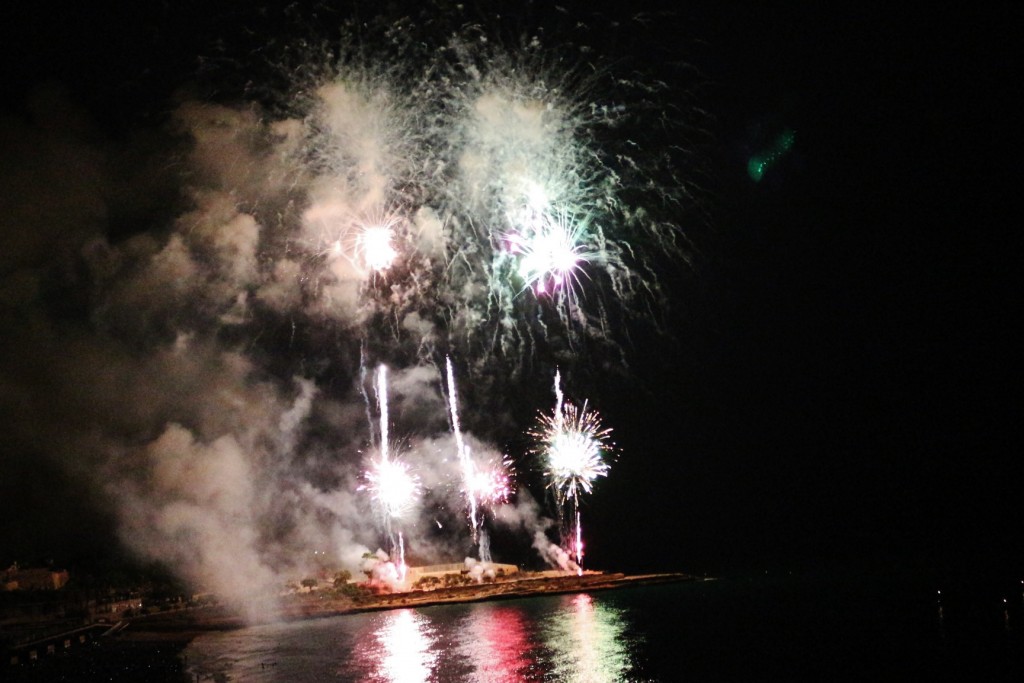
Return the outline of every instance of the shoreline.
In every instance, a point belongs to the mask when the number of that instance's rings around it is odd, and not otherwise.
[[[536,596],[610,590],[636,586],[707,580],[703,578],[681,573],[659,573],[632,575],[594,572],[581,575],[543,575],[488,583],[383,594],[357,601],[344,598],[311,595],[285,601],[275,621],[288,622],[397,609],[524,598]],[[242,629],[250,625],[239,615],[231,613],[221,607],[208,607],[184,611],[155,614],[132,619],[114,636],[118,641],[144,643],[179,643],[183,646],[204,633]]]
[[[413,607],[507,599],[545,595],[616,589],[624,587],[699,580],[695,576],[679,573],[670,573],[635,575],[595,573],[591,574],[550,577],[546,576],[449,588],[441,588],[425,591],[411,591],[377,596],[370,605],[361,605],[341,613],[354,613]]]
[[[215,605],[146,615],[104,625],[106,632],[90,640],[88,645],[57,654],[50,654],[1,669],[12,683],[45,680],[147,680],[155,683],[191,681],[185,650],[195,638],[212,633],[238,630],[254,625],[222,606]],[[620,573],[587,572],[582,575],[543,572],[495,582],[375,595],[357,600],[327,593],[286,596],[273,619],[261,623],[285,623],[378,611],[587,592],[656,584],[710,580],[681,573],[627,575]]]

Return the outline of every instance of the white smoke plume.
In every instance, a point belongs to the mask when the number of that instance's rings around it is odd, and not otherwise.
[[[502,526],[516,530],[521,530],[528,534],[532,540],[532,546],[537,552],[542,560],[550,567],[570,571],[578,571],[579,567],[571,558],[568,552],[549,538],[548,532],[557,526],[555,521],[543,515],[539,504],[526,491],[521,491],[515,504],[498,505],[494,513],[495,521]]]

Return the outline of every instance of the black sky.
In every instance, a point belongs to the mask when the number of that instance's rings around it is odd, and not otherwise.
[[[632,357],[634,380],[607,379],[599,401],[622,453],[586,506],[592,566],[728,572],[766,567],[801,568],[840,564],[966,566],[981,563],[1008,571],[1022,571],[1019,371],[1019,187],[1024,171],[1019,115],[1024,14],[1010,2],[991,8],[915,12],[862,3],[830,3],[811,10],[727,7],[701,2],[662,14],[616,45],[655,72],[673,60],[692,64],[701,76],[696,99],[709,115],[701,145],[708,202],[692,267],[681,267],[673,282],[677,304],[670,314],[674,340],[638,339]],[[196,57],[257,43],[261,33],[226,34],[233,24],[272,31],[279,8],[248,3],[126,4],[110,15],[83,4],[52,10],[3,8],[4,116],[26,117],[34,88],[59,81],[99,122],[104,136],[163,117],[174,90],[202,65]],[[53,473],[18,468],[2,477],[2,532],[15,548],[60,556],[64,549],[32,546],[23,524],[54,524],[51,514],[25,515],[22,506],[49,506],[41,481]],[[747,160],[788,126],[796,132],[794,148],[757,184],[747,174]],[[87,518],[73,499],[55,503],[64,516]],[[60,545],[80,535],[63,530],[38,536]]]
[[[697,302],[678,324],[692,347],[677,357],[678,394],[660,393],[663,409],[650,427],[650,448],[661,450],[673,476],[654,480],[651,512],[680,556],[708,557],[714,563],[795,567],[849,562],[877,566],[1003,566],[1019,563],[1021,471],[1016,446],[1014,291],[1019,291],[1013,187],[1024,169],[1011,103],[1018,98],[1020,57],[1011,33],[1021,25],[1021,14],[1004,10],[901,13],[858,4],[816,12],[767,10],[695,13],[696,22],[706,21],[706,49],[698,58],[711,82],[709,103],[718,121],[716,234],[696,284]],[[794,152],[756,186],[745,175],[745,162],[759,133],[786,126],[796,129]],[[677,447],[655,430],[662,420],[681,429]]]

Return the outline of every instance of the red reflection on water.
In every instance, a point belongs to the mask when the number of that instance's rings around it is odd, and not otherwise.
[[[462,649],[474,665],[473,680],[485,683],[503,683],[509,681],[531,681],[543,679],[534,659],[535,645],[529,639],[527,625],[521,612],[515,608],[481,605],[470,614],[466,629],[468,640]]]

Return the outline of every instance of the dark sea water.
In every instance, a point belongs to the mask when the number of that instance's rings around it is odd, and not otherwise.
[[[185,651],[185,668],[191,680],[269,681],[375,681],[379,682],[452,681],[537,681],[880,680],[897,676],[912,680],[1024,680],[1024,585],[1017,581],[978,583],[937,582],[883,577],[820,578],[785,575],[628,588],[620,590],[359,614],[200,636]]]

